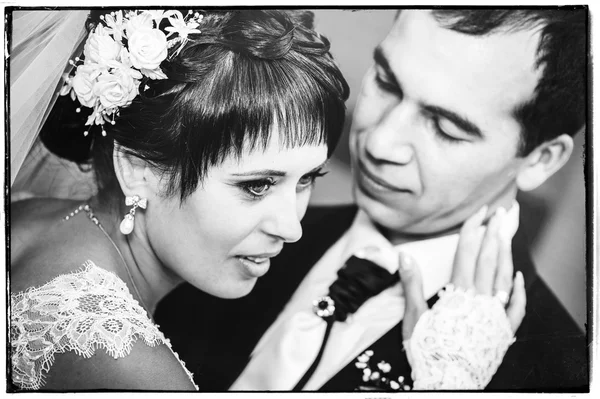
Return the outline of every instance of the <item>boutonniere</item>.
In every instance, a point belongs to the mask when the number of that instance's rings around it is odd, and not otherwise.
[[[391,365],[387,362],[382,360],[373,367],[371,358],[375,353],[371,350],[366,350],[365,352],[356,358],[355,367],[360,370],[362,370],[362,381],[359,386],[354,390],[359,391],[407,391],[411,389],[411,387],[405,383],[405,379],[403,376],[393,377],[391,370]]]

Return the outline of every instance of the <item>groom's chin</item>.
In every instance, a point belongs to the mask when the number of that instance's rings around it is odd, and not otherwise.
[[[357,205],[360,209],[366,213],[370,220],[393,244],[400,243],[407,240],[425,239],[442,231],[449,227],[444,225],[445,220],[439,220],[421,216],[418,209],[412,209],[400,206],[403,204],[387,204],[364,193],[359,189],[354,188],[354,198]]]
[[[413,214],[390,204],[386,204],[378,199],[372,197],[356,187],[355,187],[353,191],[355,202],[360,209],[365,212],[373,223],[388,230],[401,231],[409,227],[412,221]]]

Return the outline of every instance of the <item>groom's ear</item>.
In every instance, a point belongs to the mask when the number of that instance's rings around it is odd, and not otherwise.
[[[573,138],[566,134],[563,134],[553,139],[542,143],[526,156],[520,166],[516,176],[516,183],[518,188],[523,191],[533,190],[542,184],[565,164],[569,158],[573,150]]]
[[[151,198],[157,195],[160,188],[160,181],[154,172],[150,167],[147,162],[129,153],[122,147],[115,143],[113,151],[113,161],[116,175],[120,186],[124,195],[129,196],[137,195],[143,198]]]

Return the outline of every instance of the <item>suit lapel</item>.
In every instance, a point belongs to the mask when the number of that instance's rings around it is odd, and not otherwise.
[[[402,390],[404,386],[412,387],[411,369],[402,346],[402,321],[401,321],[369,347],[364,349],[373,351],[373,355],[370,360],[370,366],[381,375],[398,382]],[[383,384],[377,379],[363,381],[363,370],[356,367],[356,359],[355,358],[319,389],[323,391],[333,392],[359,390],[382,390]],[[515,271],[520,271],[524,274],[526,288],[530,288],[539,280],[528,250],[528,239],[520,228],[513,238],[513,260]],[[385,362],[390,364],[391,368],[389,372],[385,373],[377,369],[378,362]],[[433,306],[439,297],[435,295],[428,300],[429,308]],[[521,329],[521,333],[526,332]],[[398,381],[399,377],[402,383]]]

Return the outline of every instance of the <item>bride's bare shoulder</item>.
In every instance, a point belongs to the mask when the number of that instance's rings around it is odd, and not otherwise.
[[[52,220],[56,217],[64,216],[65,212],[71,208],[75,208],[82,201],[77,201],[52,198],[32,198],[10,203],[11,228],[11,232],[24,230],[41,227],[46,220]]]
[[[10,210],[10,227],[11,259],[13,263],[20,256],[35,246],[40,236],[44,236],[68,213],[67,209],[74,207],[77,202],[68,200],[44,198],[35,198],[11,203]]]
[[[69,273],[81,268],[86,260],[91,259],[110,270],[110,265],[115,262],[115,255],[110,243],[84,215],[78,215],[66,221],[65,217],[75,210],[82,202],[76,200],[46,199],[30,199],[16,202],[11,205],[10,244],[11,259],[10,270],[12,292],[19,292],[31,287],[43,285],[59,275]]]

